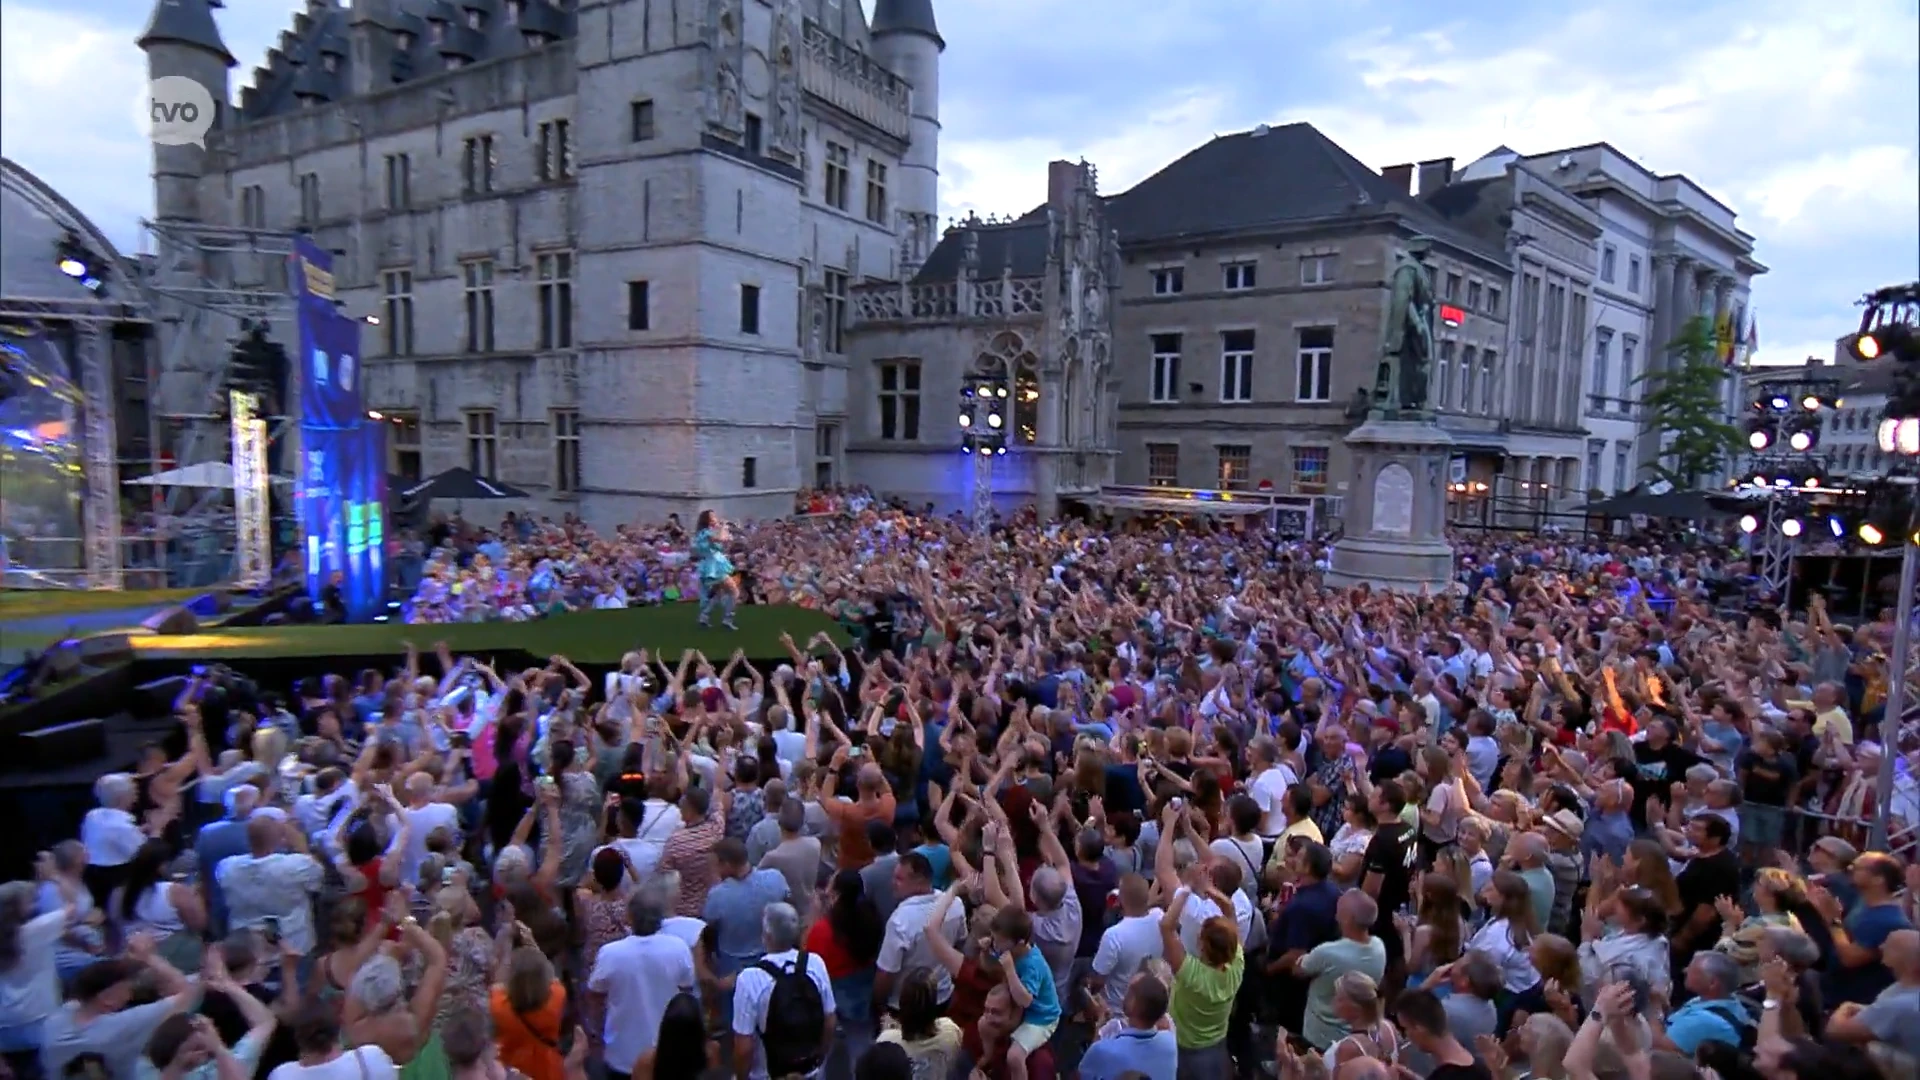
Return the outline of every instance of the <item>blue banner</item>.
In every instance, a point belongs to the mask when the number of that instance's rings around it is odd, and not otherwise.
[[[293,274],[299,312],[301,381],[301,418],[303,427],[354,428],[366,420],[366,408],[360,392],[360,321],[346,317],[335,304],[331,254],[302,236],[294,239]]]

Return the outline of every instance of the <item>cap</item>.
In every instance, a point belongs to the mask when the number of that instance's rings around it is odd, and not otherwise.
[[[1579,817],[1573,811],[1562,809],[1544,818],[1543,824],[1573,840],[1578,840],[1583,836],[1584,827]]]

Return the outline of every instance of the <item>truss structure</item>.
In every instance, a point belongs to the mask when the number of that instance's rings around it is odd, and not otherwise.
[[[1785,535],[1780,526],[1788,514],[1787,497],[1777,494],[1766,497],[1760,526],[1753,535],[1753,552],[1754,568],[1769,594],[1776,598],[1782,607],[1787,606],[1793,558],[1797,552],[1798,539]]]
[[[151,410],[156,473],[169,422],[177,433],[172,451],[176,466],[194,464],[224,450],[232,431],[222,429],[215,418],[225,398],[230,355],[246,320],[290,327],[295,303],[289,275],[294,233],[173,220],[142,222],[155,250],[148,285],[158,330],[159,348],[153,378],[155,407]],[[170,510],[176,509],[182,493],[176,488],[167,494]],[[288,398],[297,401],[297,392],[290,384]]]
[[[230,415],[234,509],[236,524],[236,583],[246,588],[260,588],[268,583],[272,571],[268,528],[269,510],[269,480],[266,461],[267,424],[256,416],[257,400],[253,394],[232,390]]]
[[[992,454],[983,450],[972,453],[973,463],[971,482],[970,518],[973,530],[984,537],[990,532],[993,520]]]

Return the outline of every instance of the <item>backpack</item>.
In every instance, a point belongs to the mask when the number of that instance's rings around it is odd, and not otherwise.
[[[808,953],[801,947],[791,970],[783,970],[765,959],[755,965],[772,979],[762,1037],[769,1077],[806,1076],[820,1068],[824,1061],[823,1034],[826,1020],[823,997],[818,986],[808,973]]]

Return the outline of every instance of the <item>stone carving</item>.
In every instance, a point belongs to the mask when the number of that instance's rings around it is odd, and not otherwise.
[[[712,75],[707,90],[706,114],[709,125],[731,134],[744,132],[743,64],[744,52],[742,0],[709,0],[710,21],[707,34]]]
[[[770,149],[774,152],[791,158],[799,156],[801,139],[801,93],[797,55],[800,19],[798,5],[792,0],[778,0],[774,13],[771,57],[773,68],[773,109],[774,119]]]
[[[1404,537],[1412,534],[1414,483],[1412,474],[1405,465],[1395,462],[1382,466],[1376,477],[1373,495],[1372,528],[1375,533]]]
[[[1391,296],[1383,334],[1382,353],[1372,397],[1373,408],[1386,415],[1423,411],[1427,404],[1429,369],[1434,348],[1435,298],[1431,268],[1426,263],[1431,241],[1419,236],[1408,243],[1406,251],[1396,256],[1396,263],[1391,276]]]

